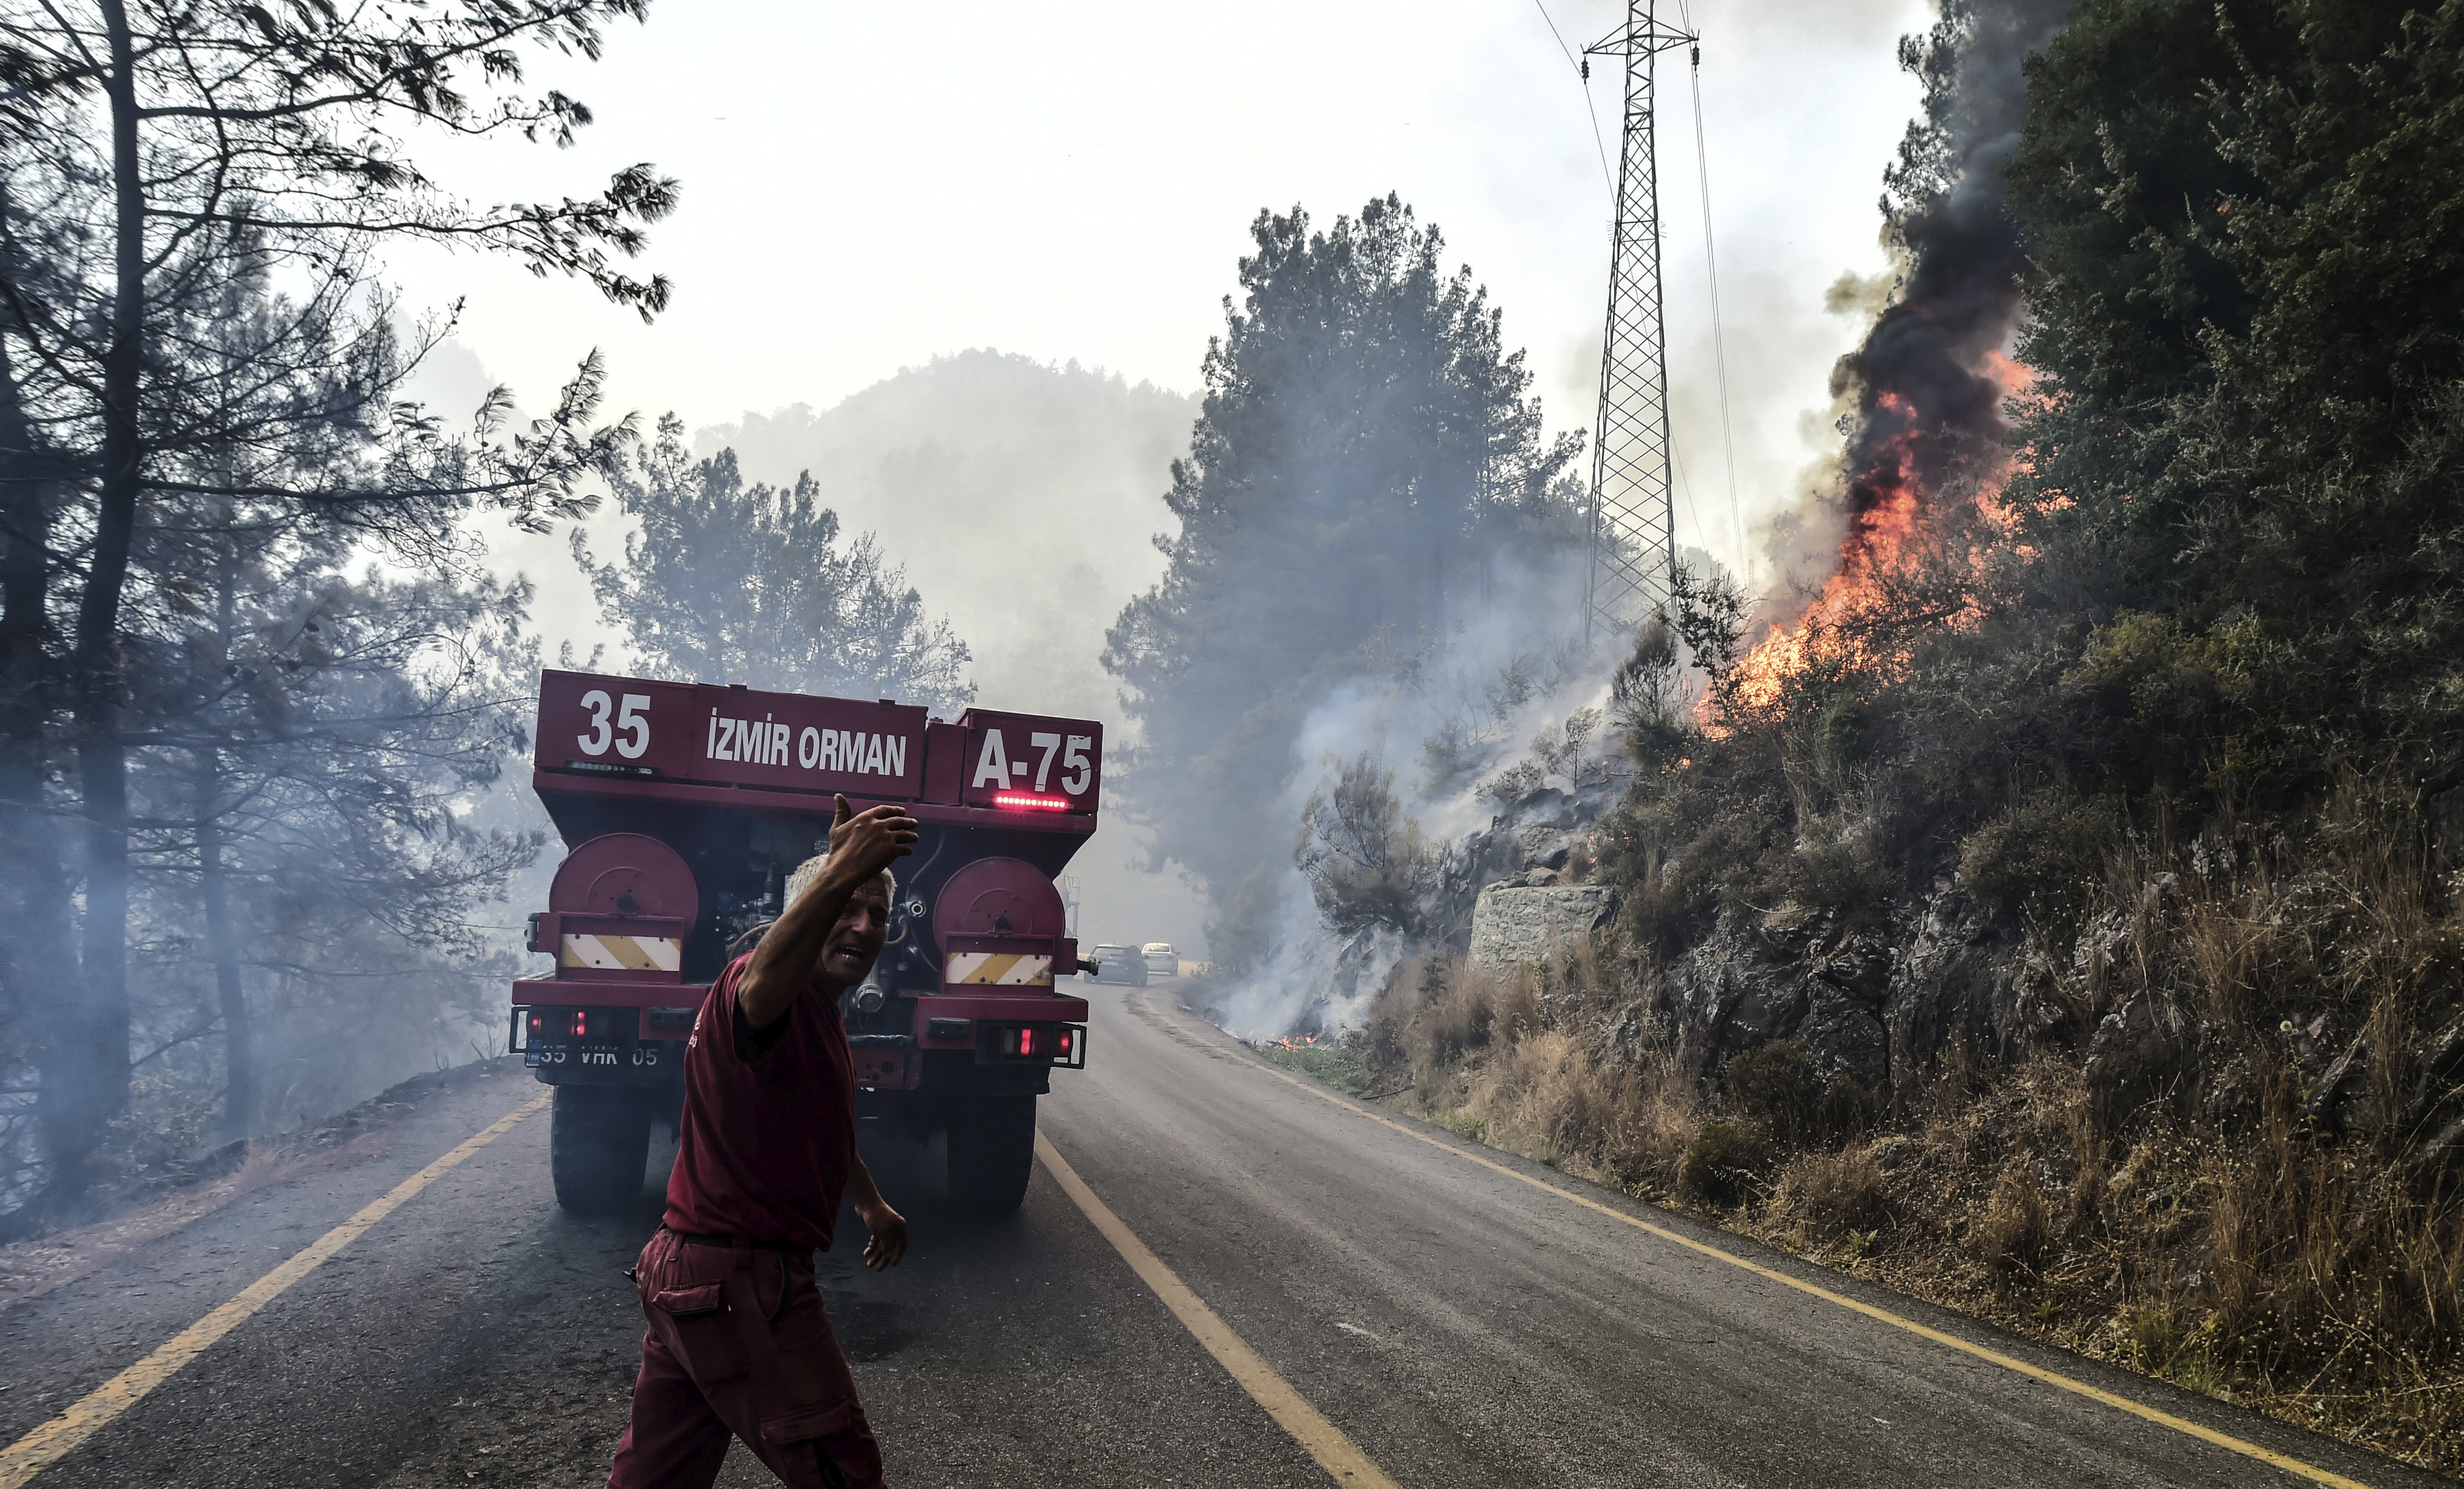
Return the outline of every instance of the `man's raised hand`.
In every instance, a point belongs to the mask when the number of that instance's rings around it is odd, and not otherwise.
[[[863,882],[890,866],[896,859],[912,854],[920,833],[919,824],[899,806],[886,803],[856,814],[844,794],[835,798],[835,811],[829,838],[828,856],[844,865],[851,882]]]

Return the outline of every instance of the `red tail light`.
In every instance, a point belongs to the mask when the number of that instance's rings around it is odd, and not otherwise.
[[[1005,1052],[1025,1058],[1052,1058],[1067,1059],[1071,1051],[1072,1030],[1044,1026],[1032,1026],[1016,1029]]]
[[[1016,1025],[1012,1024],[979,1024],[978,1062],[1045,1061],[1060,1067],[1075,1069],[1084,1067],[1086,1047],[1082,1028],[1075,1025],[1043,1024]]]
[[[1053,811],[1067,811],[1071,804],[1068,798],[1018,792],[997,792],[992,799],[999,808]]]

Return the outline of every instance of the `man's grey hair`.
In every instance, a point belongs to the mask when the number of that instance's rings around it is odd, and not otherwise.
[[[815,881],[827,862],[828,855],[825,853],[806,860],[791,874],[783,889],[781,911],[795,904]],[[887,904],[895,905],[896,882],[891,870],[884,868],[876,880]]]

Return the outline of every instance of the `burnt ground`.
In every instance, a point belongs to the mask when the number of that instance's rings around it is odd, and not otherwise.
[[[1992,1366],[1674,1245],[1460,1159],[1287,1084],[1158,987],[1096,989],[1090,1070],[1058,1075],[1042,1128],[1099,1196],[1252,1347],[1401,1484],[2239,1485],[2297,1480],[2240,1455]],[[654,1188],[620,1217],[568,1217],[549,1194],[544,1113],[524,1121],[380,1223],[34,1480],[40,1489],[81,1484],[585,1485],[600,1482],[623,1421],[641,1326],[624,1269],[658,1218]],[[876,1169],[914,1226],[910,1260],[886,1277],[862,1271],[852,1218],[820,1273],[897,1485],[1325,1485],[1329,1478],[1198,1344],[1041,1170],[1019,1215],[985,1223],[950,1211],[915,1155],[888,1154]],[[13,1442],[412,1172],[538,1092],[523,1071],[501,1062],[388,1091],[321,1147],[194,1186],[87,1231],[0,1250],[0,1443]],[[1594,1200],[2373,1486],[2441,1482],[2158,1383],[2101,1369],[1587,1188]],[[721,1482],[770,1481],[739,1449]],[[1481,1156],[1571,1189],[1579,1183],[1484,1150]]]

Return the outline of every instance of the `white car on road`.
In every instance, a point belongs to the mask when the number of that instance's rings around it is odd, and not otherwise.
[[[1158,941],[1145,944],[1142,949],[1142,959],[1150,975],[1177,976],[1179,972],[1178,953],[1171,943]]]

